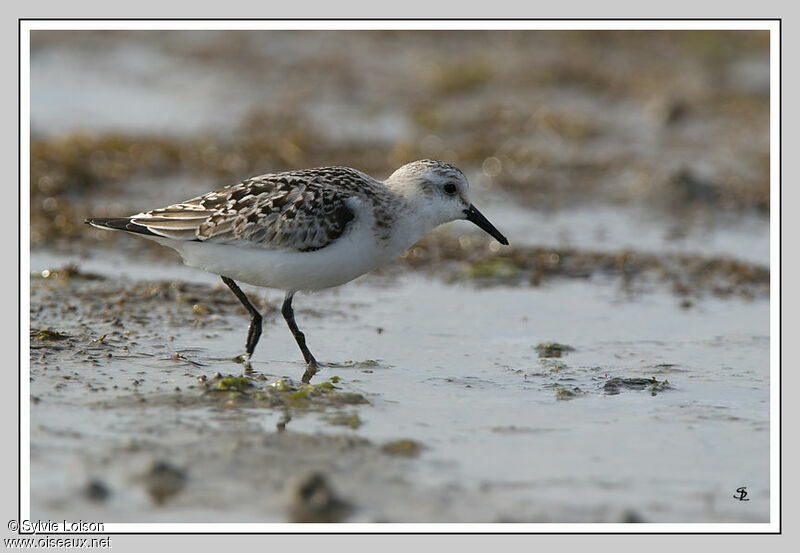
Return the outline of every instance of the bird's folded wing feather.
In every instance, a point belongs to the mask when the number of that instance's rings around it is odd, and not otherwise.
[[[154,234],[177,240],[190,240],[220,243],[234,243],[245,246],[311,251],[323,248],[342,235],[356,215],[347,204],[348,193],[309,179],[294,178],[289,174],[257,176],[237,185],[221,189],[181,203],[132,216],[131,222],[145,227]]]

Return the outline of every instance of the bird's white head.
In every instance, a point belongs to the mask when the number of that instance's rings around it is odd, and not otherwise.
[[[431,229],[450,221],[461,219],[469,220],[491,235],[502,244],[507,245],[508,241],[469,201],[469,186],[466,176],[457,168],[444,162],[433,160],[419,160],[406,164],[397,170],[383,183],[410,204]]]

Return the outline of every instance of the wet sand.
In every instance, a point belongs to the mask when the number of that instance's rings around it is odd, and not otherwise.
[[[764,300],[710,298],[688,309],[670,293],[656,292],[632,298],[615,283],[565,282],[540,288],[477,287],[412,276],[366,278],[336,291],[297,297],[297,313],[313,350],[326,365],[308,387],[298,384],[304,367],[292,339],[275,309],[280,298],[273,293],[262,340],[249,373],[233,359],[242,351],[247,316],[215,279],[184,268],[187,283],[158,279],[159,265],[148,266],[149,279],[33,279],[33,298],[40,307],[31,324],[58,332],[32,334],[32,426],[33,502],[39,515],[103,516],[107,520],[294,521],[299,482],[321,473],[335,496],[350,505],[336,520],[409,522],[432,521],[622,521],[629,517],[650,521],[764,521],[768,512],[768,494],[755,497],[746,511],[722,501],[732,479],[763,491],[768,485],[768,308]],[[166,501],[155,500],[146,476],[156,462],[175,467],[186,480]],[[100,482],[109,495],[100,502],[85,496],[91,482]],[[753,446],[745,452],[737,446],[742,439]]]

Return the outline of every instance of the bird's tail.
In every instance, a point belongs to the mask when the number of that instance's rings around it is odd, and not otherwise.
[[[90,218],[85,220],[86,223],[100,229],[111,230],[121,230],[145,235],[158,236],[157,234],[151,231],[145,226],[132,222],[131,218]]]

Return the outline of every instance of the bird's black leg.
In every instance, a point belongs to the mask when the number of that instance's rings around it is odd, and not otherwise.
[[[247,297],[233,280],[225,276],[221,276],[222,280],[232,291],[248,311],[251,317],[250,326],[249,324],[246,346],[247,357],[251,357],[258,342],[262,331],[262,316],[254,306],[250,302]]]
[[[302,382],[306,384],[310,382],[312,376],[317,373],[318,363],[307,347],[305,341],[305,336],[299,329],[295,321],[293,308],[291,304],[295,291],[290,291],[286,294],[281,311],[302,353],[307,364],[307,368],[302,378]]]

